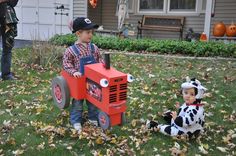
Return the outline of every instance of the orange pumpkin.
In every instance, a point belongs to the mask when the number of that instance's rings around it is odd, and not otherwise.
[[[213,35],[217,37],[220,37],[224,36],[224,35],[226,31],[226,27],[224,23],[222,22],[218,22],[220,23],[216,23],[214,26],[213,31]]]
[[[232,21],[232,24],[228,26],[227,25],[226,31],[226,35],[229,37],[235,37],[236,35],[236,26]]]
[[[97,0],[89,0],[90,3],[93,8],[96,8],[97,4]]]

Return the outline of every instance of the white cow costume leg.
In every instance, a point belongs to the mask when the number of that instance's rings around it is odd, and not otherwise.
[[[191,137],[194,136],[192,135],[198,136],[201,131],[203,131],[203,127],[205,122],[204,117],[204,111],[203,104],[200,103],[206,88],[202,86],[200,82],[198,80],[194,79],[191,80],[187,79],[187,82],[183,83],[181,86],[182,89],[185,102],[179,109],[178,113],[176,117],[171,117],[171,123],[166,125],[158,124],[157,122],[153,121],[147,121],[147,126],[149,129],[153,128],[157,128],[159,129],[161,133],[172,136],[183,135],[181,134],[186,134]],[[192,92],[190,92],[191,90],[189,89],[194,89],[195,94],[191,96],[194,96],[191,102],[190,97],[186,95]]]

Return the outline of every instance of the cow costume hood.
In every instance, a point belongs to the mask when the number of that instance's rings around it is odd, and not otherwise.
[[[208,88],[206,88],[203,86],[202,86],[200,81],[195,78],[190,79],[188,76],[186,79],[186,83],[185,81],[181,86],[182,89],[186,89],[195,88],[199,91],[198,92],[196,96],[196,99],[202,99],[204,94],[207,89]]]

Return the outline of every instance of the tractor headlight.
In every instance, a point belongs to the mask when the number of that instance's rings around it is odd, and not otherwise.
[[[134,77],[132,75],[128,74],[127,77],[127,81],[130,83],[134,81]]]
[[[107,79],[103,78],[105,79],[101,79],[100,81],[100,85],[105,88],[106,87],[108,87],[109,83]]]

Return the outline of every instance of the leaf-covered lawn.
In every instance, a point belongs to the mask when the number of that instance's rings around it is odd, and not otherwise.
[[[59,73],[60,67],[56,66],[44,69],[36,65],[28,66],[25,61],[30,51],[29,49],[21,49],[14,52],[13,68],[19,80],[6,82],[0,81],[0,155],[62,155],[136,155],[171,155],[174,151],[183,155],[236,155],[236,115],[235,111],[236,107],[236,61],[225,61],[180,59],[166,58],[149,56],[130,56],[119,54],[112,54],[112,65],[121,71],[126,73],[130,73],[135,76],[136,81],[129,85],[128,109],[126,115],[128,119],[128,123],[122,127],[117,126],[110,131],[102,132],[100,128],[95,128],[85,123],[83,132],[79,137],[71,127],[68,120],[68,110],[60,111],[53,103],[50,93],[50,80]],[[208,89],[205,100],[206,121],[205,128],[205,132],[201,137],[196,140],[187,140],[183,138],[172,138],[159,133],[151,133],[146,131],[144,125],[146,119],[153,118],[164,124],[164,122],[161,116],[162,112],[168,109],[175,109],[176,102],[184,103],[179,93],[180,85],[186,76],[195,77],[199,79]]]

